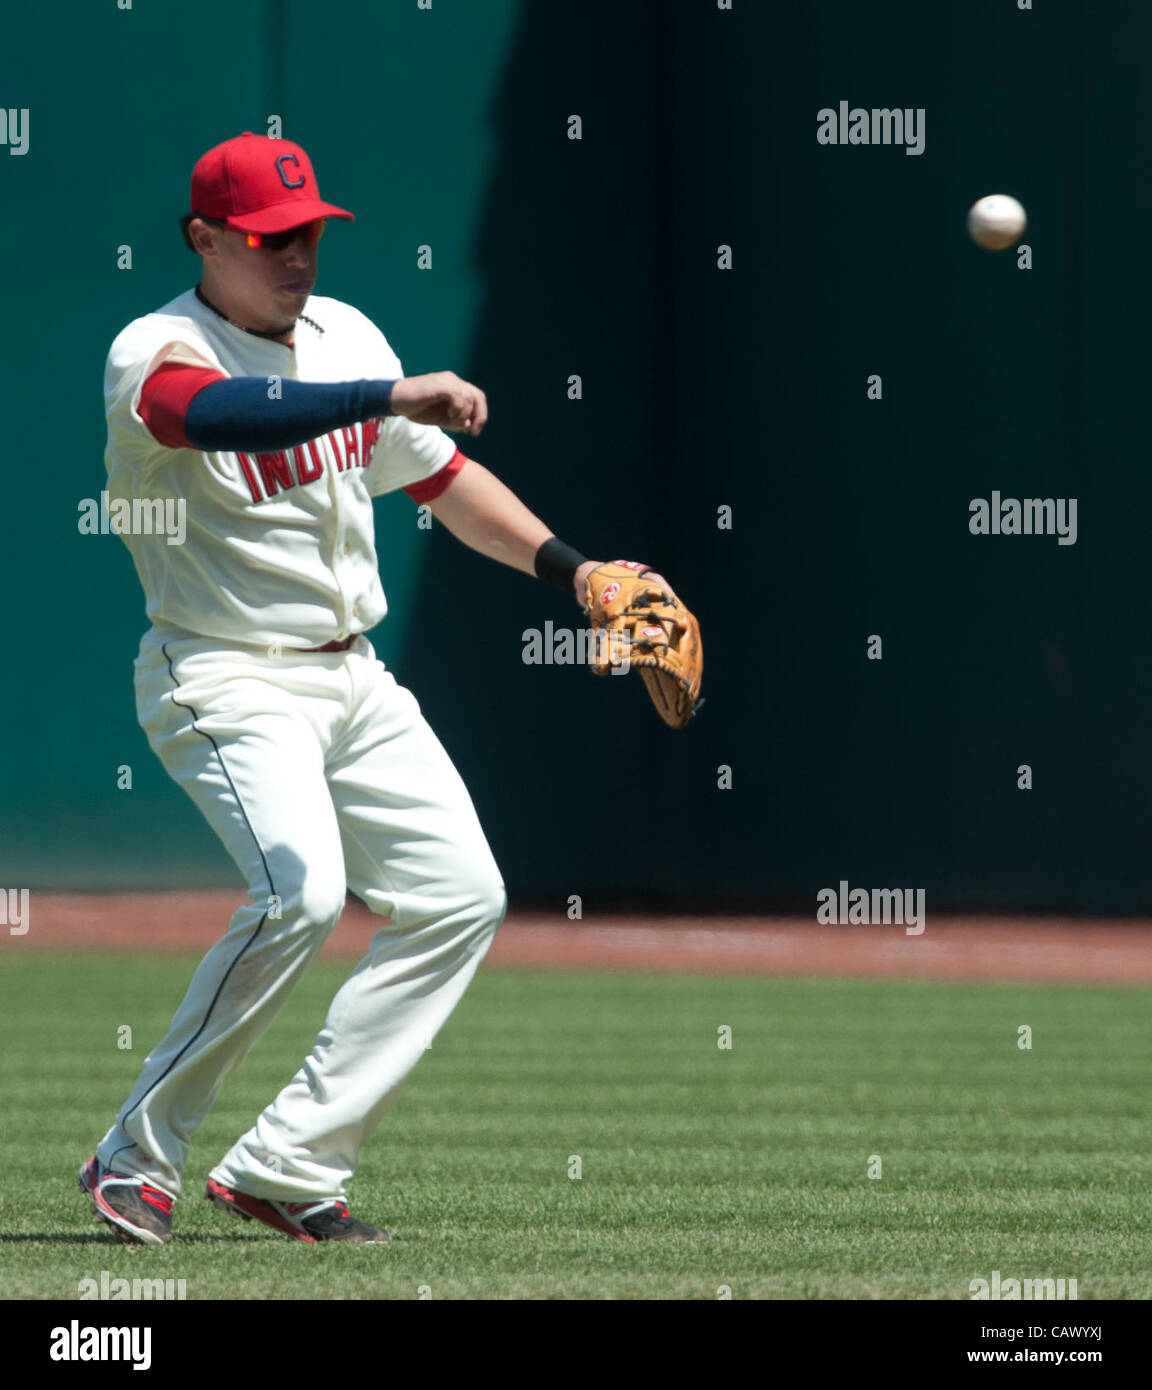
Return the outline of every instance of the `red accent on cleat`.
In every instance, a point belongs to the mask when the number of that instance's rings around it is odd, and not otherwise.
[[[307,1243],[318,1243],[314,1237],[279,1213],[272,1204],[234,1189],[229,1188],[210,1178],[206,1186],[206,1198],[214,1203],[218,1208],[231,1211],[248,1219],[255,1219],[289,1236]],[[299,1209],[307,1209],[307,1203]]]
[[[210,1178],[204,1195],[217,1206],[248,1219],[255,1219],[295,1239],[310,1243],[333,1241],[379,1244],[389,1242],[389,1234],[382,1229],[357,1220],[351,1216],[344,1200],[331,1198],[302,1202],[280,1202],[261,1199],[231,1188]]]

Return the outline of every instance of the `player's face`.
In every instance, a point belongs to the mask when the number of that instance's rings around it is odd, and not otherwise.
[[[290,329],[300,314],[317,278],[319,230],[314,222],[295,229],[284,246],[262,244],[253,248],[246,234],[224,226],[213,226],[212,251],[205,254],[205,277],[228,302],[221,306],[232,318],[248,327],[267,332]]]

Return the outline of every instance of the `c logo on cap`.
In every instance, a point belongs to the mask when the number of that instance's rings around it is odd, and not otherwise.
[[[305,178],[301,175],[294,183],[286,176],[283,165],[290,160],[299,170],[299,159],[291,153],[277,157],[275,162],[278,173],[284,186],[288,188],[298,188],[304,186]]]

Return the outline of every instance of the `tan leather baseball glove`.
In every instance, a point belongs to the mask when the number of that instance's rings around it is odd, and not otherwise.
[[[644,577],[653,573],[641,562],[619,560],[600,566],[587,576],[584,609],[596,634],[593,642],[591,667],[597,675],[605,675],[614,667],[638,668],[652,702],[663,721],[674,729],[686,727],[699,702],[702,672],[702,646],[698,620],[678,599],[668,599],[660,588]]]

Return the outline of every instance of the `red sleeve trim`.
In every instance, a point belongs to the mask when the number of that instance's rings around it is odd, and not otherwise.
[[[165,362],[148,378],[142,389],[138,411],[153,437],[161,444],[171,448],[194,448],[185,432],[185,417],[190,402],[199,391],[216,381],[228,379],[218,370]]]
[[[425,504],[434,500],[444,493],[469,459],[457,448],[452,458],[434,475],[417,483],[404,488],[403,491],[416,503]]]

